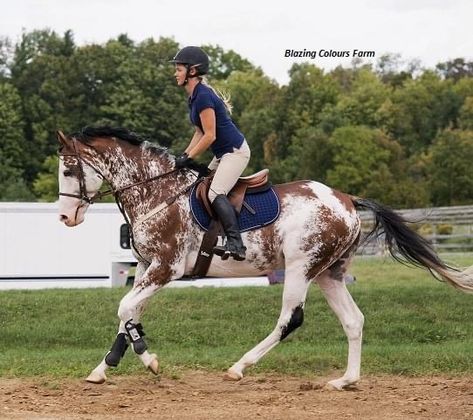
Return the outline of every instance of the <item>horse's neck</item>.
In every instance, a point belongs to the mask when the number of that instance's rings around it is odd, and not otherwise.
[[[174,175],[165,175],[157,179],[127,188],[131,185],[165,174],[173,169],[173,163],[171,158],[164,152],[160,155],[152,150],[140,147],[134,147],[127,150],[120,149],[114,151],[113,156],[108,156],[107,175],[107,179],[115,191],[125,189],[119,193],[119,197],[124,209],[132,221],[146,213],[168,199],[174,193],[179,189],[180,180]]]

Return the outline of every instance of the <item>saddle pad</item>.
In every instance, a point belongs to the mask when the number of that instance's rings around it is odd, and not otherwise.
[[[280,207],[279,198],[272,187],[267,190],[262,192],[246,194],[244,200],[256,213],[253,215],[244,205],[238,218],[239,226],[241,232],[258,229],[276,221],[280,213]],[[208,230],[211,221],[210,217],[196,195],[196,187],[194,186],[190,194],[190,206],[193,217],[202,229]]]

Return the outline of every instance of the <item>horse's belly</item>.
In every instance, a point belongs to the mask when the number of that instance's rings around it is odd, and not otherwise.
[[[265,275],[271,270],[268,268],[259,268],[248,261],[234,261],[233,259],[229,259],[223,262],[220,257],[214,256],[208,271],[207,276],[214,277],[249,277]],[[192,252],[187,260],[186,273],[188,275],[192,272],[197,256],[197,252]]]

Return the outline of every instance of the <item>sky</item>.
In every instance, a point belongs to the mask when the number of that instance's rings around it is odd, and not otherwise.
[[[294,62],[308,61],[328,71],[338,65],[349,66],[353,58],[353,50],[373,52],[375,57],[364,61],[375,61],[385,53],[400,54],[404,62],[419,58],[424,67],[434,67],[437,63],[458,57],[473,60],[473,0],[312,0],[300,1],[236,0],[229,2],[213,0],[0,0],[0,35],[17,42],[23,31],[48,28],[62,34],[69,29],[73,31],[76,44],[102,43],[125,32],[132,40],[139,42],[148,38],[171,37],[181,45],[217,44],[226,49],[232,49],[258,66],[270,77],[282,84],[288,83],[288,71]],[[303,51],[315,51],[315,58],[285,57],[286,50]],[[324,57],[320,50],[346,52],[344,57]]]

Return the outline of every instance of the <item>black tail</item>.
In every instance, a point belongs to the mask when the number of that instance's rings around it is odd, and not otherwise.
[[[384,233],[385,237],[385,242],[391,255],[399,262],[425,268],[430,271],[433,275],[437,274],[446,281],[455,287],[467,292],[473,292],[473,272],[471,272],[471,268],[462,272],[457,269],[451,267],[441,260],[428,241],[406,225],[408,221],[391,209],[372,200],[353,197],[353,202],[356,208],[366,209],[370,210],[374,213],[375,221],[373,228],[368,234],[367,239],[374,236],[379,236]]]

